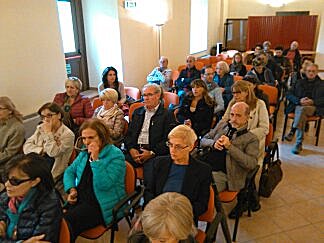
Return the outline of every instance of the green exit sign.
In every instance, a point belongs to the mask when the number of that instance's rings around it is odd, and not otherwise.
[[[66,69],[67,75],[70,75],[72,72],[71,68],[71,64],[66,64]]]

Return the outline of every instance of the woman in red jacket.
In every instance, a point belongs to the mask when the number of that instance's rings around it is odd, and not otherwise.
[[[85,120],[91,118],[94,112],[90,99],[81,95],[80,91],[82,87],[82,82],[76,77],[69,77],[65,82],[66,92],[62,93],[55,94],[54,102],[61,106],[64,111],[64,117],[63,121],[65,125],[69,127],[76,135],[80,126]]]

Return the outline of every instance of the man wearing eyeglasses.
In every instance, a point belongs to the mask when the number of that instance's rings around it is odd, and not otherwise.
[[[296,142],[291,152],[298,155],[302,150],[302,145],[306,123],[307,123],[307,117],[315,115],[324,116],[324,82],[317,76],[318,70],[318,65],[311,63],[306,68],[306,77],[297,81],[295,85],[291,87],[286,96],[289,103],[286,109],[286,114],[293,112],[295,113],[294,120],[291,131],[284,137],[288,141],[292,141],[292,140],[296,131]]]
[[[244,187],[246,177],[249,171],[255,168],[257,165],[259,150],[259,142],[257,137],[252,133],[247,130],[250,111],[249,110],[249,106],[244,102],[237,102],[231,108],[229,121],[220,121],[217,126],[208,133],[201,139],[200,144],[205,151],[205,153],[200,155],[201,156],[201,160],[209,164],[213,170],[213,177],[219,192],[227,189],[231,191],[239,191]],[[256,195],[253,203],[252,201],[252,210],[256,211],[261,208]],[[235,207],[228,216],[231,218],[235,218],[237,207]],[[247,210],[247,205],[245,200],[241,212],[240,210],[239,215],[242,215],[243,211]],[[240,200],[244,198],[239,197]]]
[[[161,100],[161,88],[158,84],[146,84],[143,88],[142,93],[145,105],[135,110],[132,117],[124,142],[127,150],[126,159],[128,161],[135,167],[139,167],[144,165],[144,176],[145,182],[150,179],[151,172],[152,168],[149,162],[151,159],[157,155],[165,155],[169,153],[168,147],[166,145],[167,135],[176,124],[173,113],[164,108],[163,102]]]

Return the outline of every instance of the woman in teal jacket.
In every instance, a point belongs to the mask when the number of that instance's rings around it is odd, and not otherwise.
[[[80,130],[81,137],[79,139],[83,144],[81,151],[75,161],[66,170],[64,174],[64,190],[68,193],[67,200],[68,204],[67,211],[64,216],[69,226],[72,240],[73,242],[79,234],[86,230],[101,224],[108,225],[112,219],[112,209],[126,194],[124,180],[126,169],[125,159],[123,154],[118,148],[111,144],[108,128],[99,119],[91,119],[82,124]]]

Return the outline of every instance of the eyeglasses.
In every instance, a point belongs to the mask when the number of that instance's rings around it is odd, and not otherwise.
[[[7,110],[9,108],[4,107],[0,107],[0,110]]]
[[[143,97],[151,97],[155,95],[156,94],[158,93],[146,93],[148,94],[143,94]]]
[[[74,148],[79,151],[87,151],[87,147],[84,145],[82,136],[81,136],[79,137],[78,137],[75,143]]]
[[[42,121],[43,120],[46,118],[50,119],[55,115],[57,114],[55,113],[48,113],[50,114],[42,115],[41,113],[40,117]]]
[[[234,92],[236,91],[232,91],[233,96],[235,94],[241,94],[241,91],[238,91]]]
[[[29,181],[34,180],[31,178],[26,179],[22,179],[10,178],[4,177],[3,180],[4,183],[8,181],[9,181],[9,183],[13,186],[18,186],[23,183]]]
[[[178,144],[173,144],[168,141],[166,142],[166,146],[168,146],[170,150],[172,148],[176,151],[180,151],[190,146],[186,145],[188,146],[182,146]]]
[[[306,70],[306,72],[311,73],[316,73],[316,70]]]

